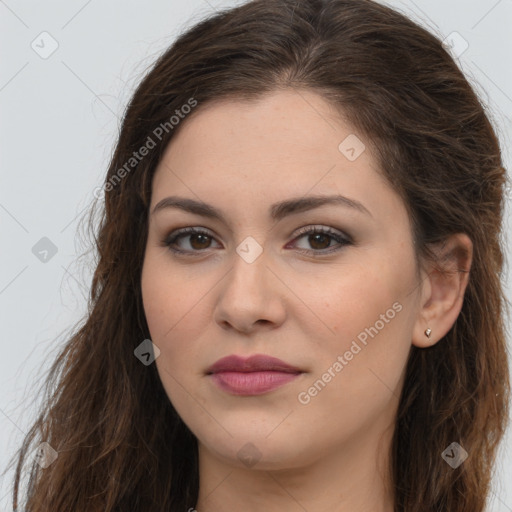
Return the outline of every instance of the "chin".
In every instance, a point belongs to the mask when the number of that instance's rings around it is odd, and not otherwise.
[[[202,444],[202,448],[210,452],[214,456],[222,460],[229,465],[247,469],[260,470],[281,470],[301,467],[313,461],[315,453],[320,451],[311,446],[304,445],[305,435],[294,435],[288,430],[283,430],[279,433],[273,432],[269,435],[270,430],[249,432],[245,426],[241,424],[239,429],[229,428],[232,437],[227,434],[212,438],[209,431],[205,437],[196,435]]]

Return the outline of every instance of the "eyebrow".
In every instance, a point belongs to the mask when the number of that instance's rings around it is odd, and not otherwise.
[[[326,205],[334,205],[348,207],[372,217],[370,211],[360,202],[341,195],[337,195],[321,196],[310,196],[293,198],[271,205],[270,210],[270,218],[277,221],[287,216],[317,208]],[[151,215],[168,208],[177,208],[195,214],[226,223],[224,216],[221,211],[206,203],[192,199],[175,196],[169,196],[158,202],[152,211]]]

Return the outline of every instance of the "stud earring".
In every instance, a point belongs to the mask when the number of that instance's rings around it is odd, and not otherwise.
[[[428,328],[424,331],[424,335],[425,334],[427,338],[430,338],[432,330],[429,328]]]

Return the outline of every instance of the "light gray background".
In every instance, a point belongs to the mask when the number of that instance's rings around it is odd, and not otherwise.
[[[57,0],[41,2],[33,0],[0,0],[0,39],[2,58],[0,70],[1,160],[0,219],[2,245],[0,272],[1,349],[0,360],[0,472],[4,469],[34,417],[37,395],[44,373],[65,338],[64,334],[85,312],[92,265],[77,261],[77,256],[85,250],[79,239],[79,220],[90,204],[95,187],[100,186],[116,139],[120,117],[133,89],[147,68],[180,31],[217,9],[237,5],[242,2],[223,0],[153,0],[149,2],[121,0]],[[459,54],[466,40],[469,46],[459,57],[460,65],[486,105],[500,136],[507,170],[511,168],[512,100],[512,0],[389,0],[387,4],[402,11],[443,39],[456,31],[462,37],[451,50]],[[490,508],[492,512],[512,511],[512,436],[509,428],[506,441],[502,446]],[[43,237],[48,237],[58,248],[56,255],[44,263],[35,257],[31,248]],[[0,510],[11,510],[9,498],[12,474],[8,473],[0,483]],[[42,53],[51,50],[52,38],[59,44],[53,55],[43,58],[31,47],[32,43]],[[509,193],[506,234],[510,232],[511,221]],[[507,295],[512,298],[510,274],[507,269]],[[509,239],[507,259],[512,251]],[[52,36],[39,36],[46,31]]]

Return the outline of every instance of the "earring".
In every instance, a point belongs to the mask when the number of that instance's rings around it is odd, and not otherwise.
[[[424,331],[424,335],[425,334],[427,338],[430,338],[432,330],[429,328],[428,328]]]

